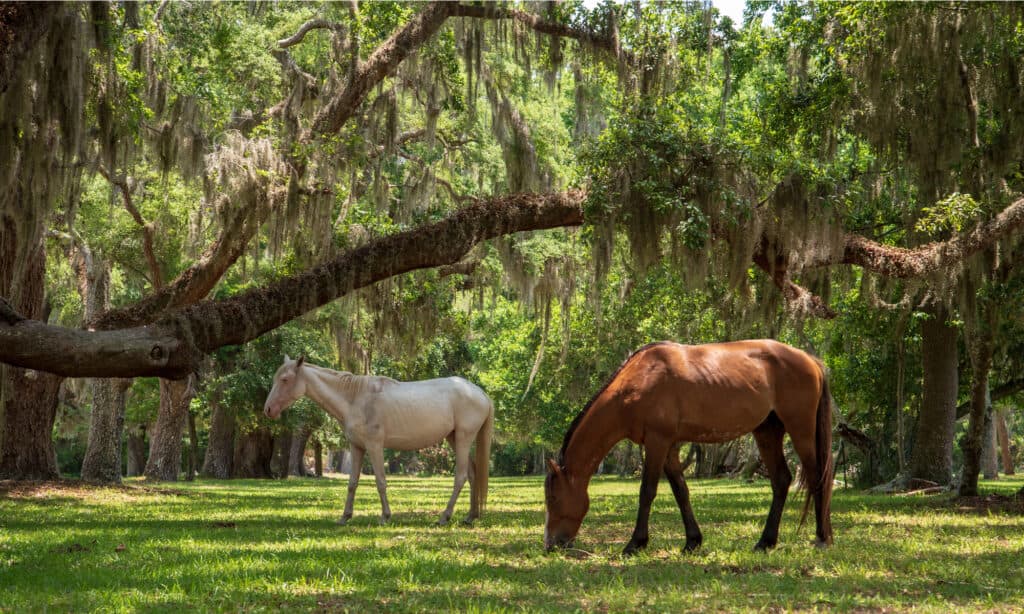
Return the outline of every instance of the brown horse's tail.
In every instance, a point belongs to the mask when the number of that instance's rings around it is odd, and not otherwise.
[[[490,456],[490,450],[493,432],[494,418],[494,411],[493,404],[491,404],[488,416],[478,432],[476,437],[474,462],[475,476],[471,490],[471,509],[476,511],[476,516],[481,515],[486,505],[488,489],[488,483]]]
[[[834,465],[831,451],[832,443],[832,416],[831,399],[827,374],[823,363],[816,359],[822,378],[822,389],[816,413],[815,448],[817,475],[811,476],[804,470],[802,478],[807,493],[800,521],[800,527],[804,525],[811,503],[812,497],[817,497],[820,508],[822,536],[826,545],[832,543],[831,504],[833,485]]]

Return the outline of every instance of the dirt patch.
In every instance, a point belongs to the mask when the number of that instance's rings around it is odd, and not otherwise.
[[[131,485],[98,485],[86,483],[79,480],[33,481],[0,480],[0,497],[15,499],[39,499],[60,498],[83,499],[106,493],[118,493],[122,495],[196,496],[198,494],[169,488]]]

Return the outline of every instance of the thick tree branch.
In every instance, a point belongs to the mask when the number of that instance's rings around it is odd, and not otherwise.
[[[319,112],[314,120],[312,130],[314,135],[322,136],[336,133],[356,111],[370,90],[395,70],[402,61],[437,32],[451,13],[456,4],[445,2],[436,2],[428,5],[405,25],[377,48],[365,62],[360,62],[352,73],[346,87]]]
[[[163,287],[163,278],[161,268],[155,254],[153,234],[153,227],[145,221],[140,212],[133,202],[127,179],[123,177],[113,177],[101,164],[97,170],[110,183],[120,190],[124,206],[133,219],[140,228],[143,240],[143,250],[149,269],[152,286],[157,290]]]
[[[608,36],[597,34],[591,31],[555,22],[545,20],[535,14],[516,9],[505,8],[497,4],[471,5],[456,4],[453,8],[452,16],[485,19],[509,19],[517,21],[538,32],[555,36],[574,39],[590,47],[609,51],[617,55],[621,50],[615,38]]]
[[[990,399],[993,404],[1003,399],[1018,393],[1024,390],[1024,378],[1017,378],[1004,383],[990,390]],[[969,414],[971,407],[971,401],[969,400],[958,405],[956,409],[956,417],[958,420],[964,418]]]
[[[855,265],[887,277],[904,279],[925,277],[947,271],[951,266],[1005,238],[1024,226],[1024,197],[1012,203],[991,220],[980,224],[970,231],[958,234],[943,242],[934,242],[912,249],[883,245],[859,235],[849,234],[846,238],[844,251],[840,259],[820,262],[818,266],[840,264]]]
[[[77,377],[120,377],[153,376],[181,378],[198,368],[204,352],[227,345],[241,344],[354,290],[412,270],[456,264],[480,241],[520,231],[578,225],[583,222],[582,203],[586,194],[581,191],[546,194],[518,194],[479,201],[438,222],[369,242],[315,268],[224,300],[200,302],[167,315],[152,325],[104,331],[87,331],[48,325],[21,317],[5,303],[0,302],[0,359],[13,365]]]
[[[180,274],[173,282],[158,289],[135,304],[120,309],[110,310],[90,324],[97,329],[127,328],[151,323],[164,312],[189,305],[205,298],[216,285],[230,266],[239,258],[259,226],[249,210],[238,209],[222,230],[220,236],[197,261]]]
[[[308,32],[314,29],[327,29],[336,30],[340,28],[339,24],[335,24],[324,19],[313,19],[302,24],[295,34],[289,37],[277,41],[278,48],[283,49],[295,45],[302,41]]]
[[[764,241],[760,245],[753,255],[753,262],[767,274],[781,291],[784,297],[791,308],[800,313],[825,319],[833,319],[837,315],[822,298],[814,294],[804,287],[797,284],[790,279],[786,268],[785,263],[774,261],[768,258],[764,245]]]

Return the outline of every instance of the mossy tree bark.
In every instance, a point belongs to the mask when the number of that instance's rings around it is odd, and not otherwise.
[[[127,436],[126,451],[127,455],[126,464],[126,474],[129,478],[143,475],[146,462],[145,431],[145,425],[136,425],[127,430]]]
[[[150,445],[149,456],[144,473],[148,481],[176,481],[181,467],[182,435],[188,419],[190,402],[195,393],[191,377],[181,380],[160,380],[160,408],[156,425],[150,437]]]
[[[233,464],[233,478],[269,478],[273,476],[271,469],[271,462],[273,455],[274,439],[269,429],[262,428],[249,432],[239,433],[236,440]]]
[[[59,478],[52,436],[60,385],[64,378],[42,372],[18,368],[0,363],[0,465],[0,479],[25,479],[46,480]],[[19,228],[24,228],[26,220],[16,220],[0,214],[0,296],[12,297],[18,309],[30,317],[45,319],[46,308],[44,294],[46,255],[41,233],[35,233],[35,238],[28,241],[29,250],[25,261],[18,260],[17,245],[26,245],[17,234]]]
[[[957,346],[958,330],[947,321],[948,313],[943,307],[933,306],[929,311],[931,316],[922,323],[922,339],[923,385],[921,407],[919,414],[910,465],[910,477],[932,481],[944,485],[949,484],[952,478],[953,462],[952,457],[958,383],[958,355]]]
[[[236,419],[233,409],[221,401],[219,391],[215,390],[211,396],[211,410],[210,429],[208,437],[208,443],[201,472],[202,477],[226,479],[231,477],[236,433]]]
[[[304,477],[308,476],[309,474],[304,465],[304,456],[306,448],[313,431],[310,425],[304,424],[293,431],[293,436],[289,453],[288,474],[293,476]]]
[[[970,410],[968,417],[968,426],[962,445],[964,463],[958,491],[960,496],[976,496],[978,492],[978,482],[982,467],[982,456],[986,431],[986,416],[992,412],[989,384],[989,378],[993,360],[994,346],[993,331],[995,323],[995,311],[991,302],[987,300],[975,300],[975,293],[970,288],[967,293],[968,303],[964,316],[967,325],[968,337],[967,342],[972,372]]]

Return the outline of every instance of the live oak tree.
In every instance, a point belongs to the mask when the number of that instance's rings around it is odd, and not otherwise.
[[[592,270],[598,295],[624,239],[635,278],[664,261],[693,289],[711,279],[740,320],[778,316],[770,297],[781,296],[791,316],[834,318],[829,292],[863,280],[866,299],[928,301],[927,342],[946,349],[925,355],[945,362],[925,369],[925,388],[957,369],[946,314],[964,283],[986,279],[986,252],[1013,253],[1024,210],[1013,168],[1019,164],[1019,49],[1010,31],[1020,19],[1013,5],[984,13],[968,6],[781,5],[773,29],[751,20],[740,31],[702,5],[602,5],[589,12],[577,5],[357,4],[315,7],[315,14],[245,15],[273,23],[288,33],[258,56],[280,69],[276,94],[232,99],[231,122],[204,126],[201,110],[217,99],[176,91],[166,73],[180,47],[160,48],[159,23],[208,16],[216,25],[219,10],[162,3],[141,10],[137,78],[117,67],[108,81],[89,78],[88,51],[105,46],[132,17],[102,7],[50,7],[39,13],[4,7],[3,23],[13,42],[3,54],[2,127],[10,160],[3,196],[0,274],[0,357],[3,361],[4,438],[0,440],[0,476],[54,476],[49,436],[58,379],[43,375],[186,378],[217,348],[244,343],[334,300],[411,271],[461,265],[478,243],[523,231],[587,224],[588,259],[557,250],[533,262],[530,244],[519,237],[494,244],[508,278],[543,315],[573,298],[577,268]],[[209,243],[173,278],[162,280],[147,255],[152,282],[141,299],[97,315],[84,330],[54,326],[42,314],[42,238],[54,212],[70,210],[83,176],[107,172],[113,183],[129,181],[127,155],[172,174],[202,179]],[[292,272],[216,300],[206,297],[251,248],[255,254],[292,254]],[[117,151],[108,87],[133,79],[141,117],[137,152]],[[566,114],[574,130],[545,125],[534,111],[544,87],[571,87],[571,104],[547,103]],[[979,305],[971,338],[979,386],[986,369],[985,305]],[[39,114],[26,113],[42,83],[55,90]],[[392,289],[365,290],[365,305],[382,304]],[[925,406],[949,408],[952,389],[935,390],[940,399]],[[922,410],[919,428],[949,423]],[[578,187],[559,169],[578,162]],[[212,29],[212,41],[231,40],[230,31]],[[170,459],[160,477],[178,473],[173,452]],[[532,372],[544,361],[543,343],[534,356]],[[23,192],[34,176],[46,189]],[[574,146],[584,153],[574,158],[557,152]],[[180,425],[162,429],[180,443]],[[375,212],[353,224],[362,207]]]

